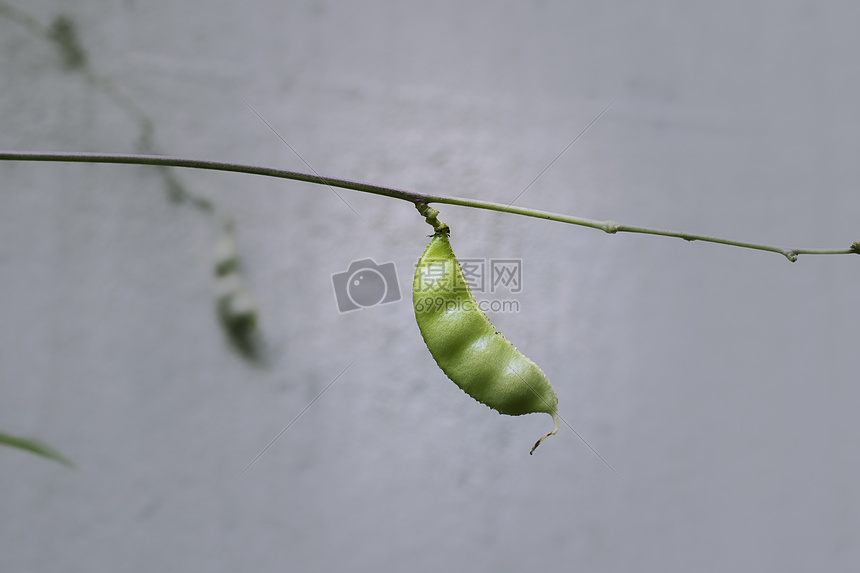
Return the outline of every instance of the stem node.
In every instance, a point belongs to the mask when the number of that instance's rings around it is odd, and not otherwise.
[[[603,225],[603,230],[608,234],[616,234],[620,229],[622,225],[615,221],[605,221]]]

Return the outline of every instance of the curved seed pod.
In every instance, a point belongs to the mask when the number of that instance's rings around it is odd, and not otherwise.
[[[249,336],[256,328],[258,312],[256,304],[239,272],[240,258],[233,222],[229,216],[225,216],[223,223],[224,231],[215,245],[214,254],[215,293],[218,312],[224,325],[235,340],[246,346],[249,344]]]
[[[214,271],[216,276],[224,276],[229,274],[238,272],[239,262],[240,257],[233,219],[229,215],[225,215],[222,220],[223,228],[223,232],[216,243],[214,250]]]
[[[215,287],[214,287],[218,312],[225,325],[238,335],[252,331],[256,326],[258,312],[256,303],[239,274],[231,273],[216,278]]]
[[[223,276],[234,272],[237,270],[239,262],[239,254],[238,247],[235,236],[232,230],[227,230],[218,240],[215,246],[214,253],[214,269],[216,276]]]
[[[548,436],[558,432],[557,396],[547,377],[538,366],[515,348],[493,325],[477,305],[450,245],[447,226],[433,217],[427,219],[437,230],[418,262],[413,285],[413,304],[418,325],[427,346],[436,363],[449,378],[474,399],[503,414],[516,415],[542,412],[553,416],[554,429],[539,439],[530,453]]]

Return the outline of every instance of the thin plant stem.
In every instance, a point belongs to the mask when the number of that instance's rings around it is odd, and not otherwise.
[[[437,203],[454,205],[514,214],[598,229],[610,234],[623,232],[681,238],[687,241],[699,241],[777,253],[794,262],[802,254],[815,255],[860,254],[860,240],[846,248],[829,249],[786,248],[703,235],[623,224],[615,221],[602,221],[498,203],[448,196],[427,194],[335,178],[280,169],[235,163],[152,155],[60,152],[0,151],[0,160],[14,161],[69,162],[146,165],[191,168],[241,173],[308,182],[390,197],[407,201],[416,205]]]

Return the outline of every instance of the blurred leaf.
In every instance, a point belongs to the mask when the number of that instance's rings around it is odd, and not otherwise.
[[[86,65],[87,61],[87,56],[80,42],[77,26],[74,20],[69,15],[59,15],[53,22],[49,30],[49,38],[53,40],[61,50],[66,68],[71,69],[80,68]]]
[[[18,437],[0,432],[0,445],[4,445],[15,448],[26,450],[41,456],[51,459],[69,467],[74,467],[72,463],[58,452],[49,446],[37,440]]]

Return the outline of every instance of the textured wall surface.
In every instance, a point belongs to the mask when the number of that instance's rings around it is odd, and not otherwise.
[[[153,167],[0,162],[0,430],[45,440],[76,462],[74,470],[9,448],[0,448],[0,572],[131,571],[540,571],[853,571],[860,560],[860,484],[857,345],[860,257],[801,257],[794,265],[776,254],[641,235],[610,236],[587,228],[443,205],[455,250],[462,258],[512,258],[524,261],[520,312],[493,314],[492,321],[548,374],[559,394],[562,430],[530,457],[527,450],[551,423],[546,415],[506,418],[469,399],[436,368],[417,331],[409,298],[411,272],[431,230],[408,203],[344,190],[237,174],[172,170],[183,187],[235,218],[245,280],[259,303],[264,353],[256,362],[237,352],[219,326],[212,291],[212,248],[221,231],[216,218],[169,200],[163,174]],[[795,247],[846,247],[860,238],[857,6],[847,2],[603,2],[532,1],[500,8],[495,2],[200,1],[146,2],[2,0],[20,11],[0,10],[0,149],[135,152],[142,136],[140,122],[106,84],[152,121],[152,144],[160,153],[276,166],[427,192],[470,197],[572,214]],[[343,314],[337,310],[330,276],[365,258],[394,263],[404,300]],[[87,55],[84,68],[40,33],[61,14]],[[533,184],[528,186],[619,93],[619,100]],[[621,481],[570,429],[574,428],[625,480]],[[237,479],[233,479],[303,411],[299,418]],[[267,121],[297,153],[280,141],[243,101]]]

